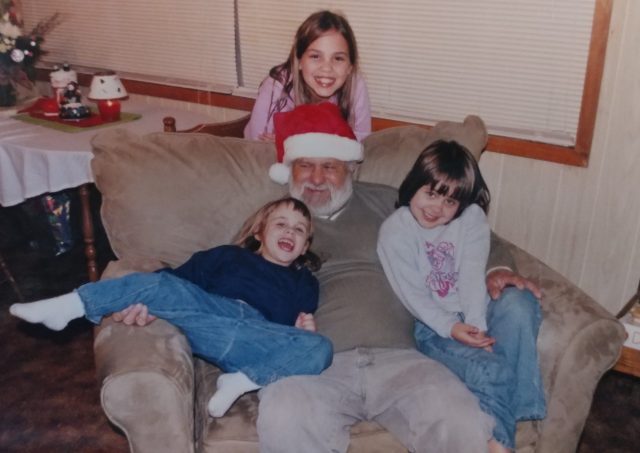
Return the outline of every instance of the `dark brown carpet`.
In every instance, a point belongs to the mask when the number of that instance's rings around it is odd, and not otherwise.
[[[2,366],[0,377],[0,452],[103,452],[116,453],[129,451],[126,439],[108,421],[101,410],[93,360],[91,324],[82,320],[74,321],[64,332],[53,332],[41,326],[24,323],[8,315],[8,307],[16,298],[9,283],[0,283],[0,346]],[[75,227],[76,244],[71,251],[59,256],[53,256],[47,231],[34,216],[25,216],[24,210],[19,207],[0,208],[0,250],[12,271],[28,302],[70,291],[88,279],[77,223]],[[598,387],[578,453],[628,453],[639,451],[640,433],[640,379],[609,371],[603,378]],[[100,268],[113,256],[97,224]]]
[[[25,323],[9,315],[8,306],[17,300],[10,283],[0,283],[0,346],[2,365],[0,376],[0,452],[95,452],[116,453],[129,451],[126,438],[111,426],[101,409],[93,359],[93,336],[91,323],[83,320],[75,320],[63,332],[54,332],[42,326]],[[88,280],[77,220],[73,226],[77,245],[69,252],[54,257],[54,242],[48,231],[46,217],[22,206],[0,209],[0,251],[16,279],[26,302],[67,292]],[[102,233],[99,239],[99,256],[102,267],[112,255]],[[74,198],[73,212],[78,212]]]

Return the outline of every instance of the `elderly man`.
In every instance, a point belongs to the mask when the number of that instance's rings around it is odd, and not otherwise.
[[[442,365],[417,352],[413,336],[413,320],[388,284],[376,252],[378,228],[394,208],[397,192],[388,186],[353,182],[353,175],[363,150],[333,104],[322,104],[318,106],[304,106],[276,116],[276,145],[279,163],[270,168],[270,176],[277,182],[288,182],[291,195],[304,201],[313,213],[315,229],[313,248],[323,260],[322,268],[316,275],[320,283],[320,306],[316,314],[317,331],[332,340],[335,353],[332,365],[320,375],[285,378],[261,390],[258,426],[261,453],[346,452],[349,444],[350,426],[361,420],[375,421],[392,433],[408,450],[418,452],[475,452],[487,450],[494,421],[479,409],[476,399],[454,374]],[[490,273],[488,284],[492,296],[498,296],[506,285],[527,286],[537,294],[538,290],[527,281],[502,268]],[[135,308],[120,315],[126,322],[144,324],[147,320],[146,312]],[[493,267],[506,264],[492,262]]]

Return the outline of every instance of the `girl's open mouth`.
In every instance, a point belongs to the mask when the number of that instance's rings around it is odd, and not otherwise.
[[[293,251],[294,247],[294,242],[288,239],[283,239],[278,240],[278,246],[282,249],[288,252],[289,252]]]

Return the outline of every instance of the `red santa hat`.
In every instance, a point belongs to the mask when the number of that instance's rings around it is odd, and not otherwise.
[[[344,161],[359,161],[363,159],[363,152],[362,145],[357,141],[352,129],[342,115],[339,108],[335,104],[328,102],[318,104],[307,104],[299,106],[288,112],[279,112],[274,115],[275,140],[277,156],[277,162],[270,167],[269,174],[272,180],[281,184],[287,183],[289,179],[291,162],[299,158],[333,158]]]

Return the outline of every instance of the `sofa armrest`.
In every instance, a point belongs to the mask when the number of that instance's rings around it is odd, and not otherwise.
[[[194,452],[194,373],[192,352],[185,337],[172,325],[162,320],[156,320],[146,327],[126,326],[107,318],[95,329],[94,350],[98,381],[101,385],[101,404],[109,420],[121,429],[127,437],[132,452]]]
[[[614,365],[620,353],[625,336],[624,328],[616,319],[594,300],[561,275],[519,248],[509,244],[519,272],[539,285],[544,293],[541,302],[543,319],[538,338],[539,357],[547,402],[547,416],[539,425],[540,431],[535,447],[536,452],[570,453],[575,452],[589,412],[594,392],[602,375]]]

